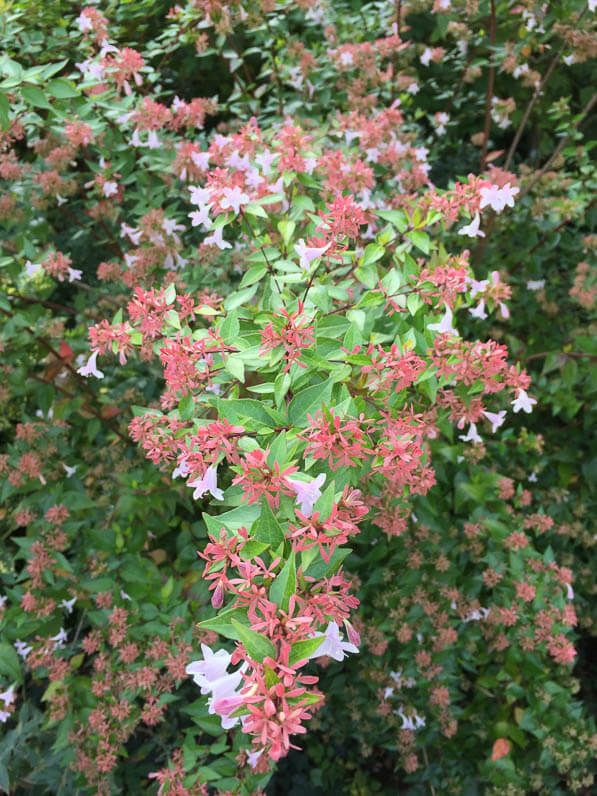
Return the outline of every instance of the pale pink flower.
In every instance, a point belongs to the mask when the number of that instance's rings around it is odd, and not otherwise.
[[[198,186],[190,186],[189,190],[191,194],[190,200],[192,204],[197,205],[202,205],[210,202],[212,198],[210,189]]]
[[[235,186],[232,188],[225,187],[223,190],[224,197],[220,200],[220,206],[224,209],[232,209],[235,214],[239,213],[241,205],[245,205],[250,201],[250,197],[245,193],[242,190],[239,186]]]
[[[85,377],[92,375],[100,379],[104,378],[104,373],[99,370],[96,365],[97,355],[98,357],[98,351],[94,351],[90,356],[86,364],[78,369],[77,373]]]
[[[298,243],[293,248],[300,258],[299,265],[303,270],[307,270],[309,267],[312,261],[322,256],[331,246],[331,242],[325,246],[320,248],[314,247],[308,247],[303,239],[300,239]]]
[[[485,233],[479,229],[480,221],[480,217],[479,213],[476,213],[473,219],[469,224],[462,227],[458,230],[458,234],[465,235],[472,238],[477,237],[485,237]]]
[[[483,320],[487,318],[488,316],[485,310],[485,300],[480,300],[479,304],[474,308],[470,308],[469,311],[472,317]]]
[[[201,225],[208,230],[211,225],[211,221],[209,217],[209,213],[211,209],[211,204],[199,204],[199,209],[188,214],[192,222],[193,227]]]
[[[113,181],[106,181],[103,186],[102,190],[105,196],[108,198],[118,193],[118,184]]]
[[[446,306],[445,313],[441,320],[437,323],[428,325],[428,329],[442,333],[447,333],[458,336],[457,330],[452,326],[453,316],[451,308],[447,305]]]
[[[233,247],[230,243],[223,239],[223,228],[219,227],[213,231],[211,235],[210,235],[204,239],[203,243],[207,245],[217,245],[221,250],[231,248]]]
[[[475,423],[470,423],[469,430],[466,435],[459,435],[459,437],[462,441],[469,442],[478,443],[482,443],[482,439],[478,433]]]
[[[66,598],[59,603],[59,607],[65,608],[70,615],[73,611],[73,607],[76,601],[76,597],[67,602]]]
[[[28,260],[25,265],[26,273],[28,277],[34,276],[38,271],[42,269],[41,264],[33,264]]]
[[[15,689],[13,684],[7,690],[0,694],[0,699],[4,701],[5,705],[7,706],[11,704],[15,701]]]
[[[323,640],[319,647],[310,655],[310,659],[326,655],[338,661],[342,661],[346,657],[346,653],[359,653],[358,647],[351,643],[342,641],[339,631],[338,625],[334,622],[330,622],[327,627],[325,634],[318,633],[314,634],[314,637],[322,636]]]
[[[231,662],[231,655],[226,650],[221,649],[214,653],[209,646],[202,643],[201,647],[203,655],[203,660],[194,661],[187,665],[185,670],[187,674],[193,676],[194,682],[202,688],[202,692],[206,693],[211,689],[207,687],[207,683],[216,681],[227,675],[227,668]]]
[[[502,188],[494,184],[489,187],[485,187],[481,188],[480,193],[481,198],[480,207],[482,209],[487,206],[491,206],[494,211],[499,214],[507,206],[514,207],[514,196],[519,193],[519,187],[511,187],[510,183],[506,183]]]
[[[197,478],[192,481],[187,483],[187,486],[194,487],[193,499],[198,499],[208,492],[217,500],[222,500],[224,499],[222,490],[217,487],[217,467],[211,466],[206,471],[202,478]]]
[[[493,434],[504,423],[507,411],[503,410],[497,413],[494,413],[486,411],[483,411],[483,415],[489,420],[492,426],[491,430]]]
[[[322,473],[310,482],[303,481],[289,477],[286,480],[297,495],[296,502],[300,504],[301,513],[308,517],[312,515],[314,505],[322,493],[320,488],[324,483],[326,479],[326,474]]]
[[[517,398],[512,401],[513,411],[517,413],[522,410],[526,413],[531,413],[533,405],[537,403],[535,399],[531,398],[524,389],[519,389]]]

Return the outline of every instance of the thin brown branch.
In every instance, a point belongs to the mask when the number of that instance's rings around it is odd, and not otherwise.
[[[491,112],[495,78],[494,51],[496,36],[496,15],[495,0],[491,0],[490,33],[490,49],[491,51],[487,93],[486,98],[485,117],[482,147],[480,162],[480,172],[484,172],[486,162],[491,123]]]
[[[76,409],[82,415],[82,410],[94,416],[99,420],[123,441],[130,445],[133,442],[116,427],[110,423],[108,419],[104,417],[92,407],[87,404],[82,407],[82,409]],[[29,374],[29,378],[30,378],[40,383],[48,385],[54,388],[55,390],[69,398],[74,399],[76,395],[63,387],[45,379],[35,374]]]
[[[546,162],[534,175],[532,180],[523,188],[518,198],[518,202],[529,193],[529,192],[549,169],[552,164],[565,147],[569,144],[572,139],[571,131],[561,139],[558,145]],[[591,97],[579,115],[577,122],[573,125],[572,130],[576,130],[597,103],[597,93]]]
[[[565,42],[557,51],[526,109],[517,131],[509,149],[507,155],[504,165],[504,169],[508,170],[520,141],[522,135],[534,106],[539,98],[543,93],[544,88],[555,68],[559,63],[562,53],[566,46]],[[577,19],[577,25],[588,10],[588,3]]]

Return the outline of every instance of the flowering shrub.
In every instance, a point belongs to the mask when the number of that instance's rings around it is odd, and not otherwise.
[[[594,404],[594,344],[586,317],[594,308],[594,170],[580,130],[596,101],[575,85],[575,64],[594,58],[594,4],[384,3],[379,4],[191,3],[168,10],[165,20],[141,2],[111,16],[94,4],[59,22],[39,8],[39,26],[28,29],[18,4],[5,20],[0,101],[3,250],[0,266],[6,452],[0,458],[7,551],[2,561],[0,719],[8,730],[0,744],[0,786],[89,792],[256,793],[267,785],[275,764],[300,745],[312,763],[309,788],[379,790],[381,781],[455,791],[479,784],[496,792],[575,792],[591,785],[595,735],[570,670],[578,658],[572,627],[594,628],[590,558],[595,541],[584,521],[593,493],[594,458],[578,466]],[[531,124],[539,157],[521,158],[526,126]],[[207,77],[198,97],[184,77],[195,69]],[[556,235],[571,267],[562,269]],[[562,82],[551,95],[555,68]]]

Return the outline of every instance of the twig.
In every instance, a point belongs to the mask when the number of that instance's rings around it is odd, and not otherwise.
[[[545,351],[530,355],[530,356],[523,358],[525,362],[546,357],[553,354],[568,358],[575,359],[588,358],[593,361],[597,361],[597,355],[581,352],[551,351]]]
[[[565,46],[564,43],[557,52],[551,62],[546,72],[529,103],[510,147],[504,165],[504,169],[508,170],[527,122],[534,106],[541,95],[545,86],[559,61]],[[589,8],[587,4],[579,16],[576,24],[578,24]]]
[[[284,113],[282,94],[282,85],[279,73],[278,66],[276,59],[276,51],[274,47],[272,47],[271,55],[278,102],[278,113],[283,119]],[[264,18],[267,29],[272,38],[275,42],[275,37],[270,25],[267,14],[264,14]]]
[[[393,72],[392,76],[391,95],[391,102],[395,102],[397,90],[398,54],[399,53],[395,52],[392,61],[392,68]],[[396,0],[396,31],[397,35],[401,40],[401,27],[402,5],[401,0]]]
[[[480,171],[483,172],[485,167],[486,162],[491,122],[491,112],[495,78],[494,51],[496,36],[496,15],[495,0],[491,0],[490,35],[490,42],[491,56],[489,72],[487,94],[486,99],[485,118],[481,156],[480,163]]]
[[[13,296],[21,301],[30,304],[39,304],[45,307],[69,314],[74,315],[78,313],[73,309],[67,306],[33,297],[25,296],[17,292],[12,293],[7,293],[8,297]]]
[[[544,87],[560,59],[561,54],[563,47],[556,54],[552,60],[544,76],[527,106],[523,117],[508,151],[504,165],[504,170],[508,170],[522,135],[535,104],[541,95]]]
[[[574,219],[570,216],[567,216],[562,222],[552,229],[550,230],[549,235],[545,235],[528,251],[528,255],[532,254],[546,242],[551,239],[551,236],[559,231],[570,223]],[[586,207],[584,211],[585,213],[594,206],[597,201],[597,199],[593,199]]]
[[[105,418],[91,407],[88,404],[82,407],[84,411],[88,412],[98,419],[105,425],[123,441],[132,446],[132,441],[127,436],[123,434]],[[75,394],[56,384],[34,374],[29,374],[29,378],[44,384],[51,386],[60,393],[70,398],[76,398]],[[77,410],[81,415],[81,410]]]
[[[538,172],[535,172],[533,178],[523,189],[518,198],[518,202],[527,194],[543,176],[561,152],[567,145],[570,141],[572,137],[570,132],[561,139],[558,145],[552,154]],[[577,121],[573,126],[571,130],[576,130],[584,120],[588,114],[597,103],[597,93],[591,97],[581,112]]]

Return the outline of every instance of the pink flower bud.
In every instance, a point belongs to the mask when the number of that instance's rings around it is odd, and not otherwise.
[[[361,642],[360,635],[351,624],[348,620],[344,620],[344,623],[348,639],[350,643],[358,647]]]
[[[218,609],[222,607],[224,600],[224,590],[221,582],[219,582],[216,587],[212,596],[211,603],[214,608]]]

